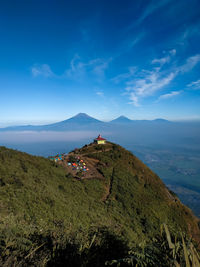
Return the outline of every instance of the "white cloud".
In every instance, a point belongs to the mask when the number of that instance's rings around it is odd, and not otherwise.
[[[144,11],[140,18],[139,17],[138,23],[140,23],[144,20],[150,15],[156,11],[158,9],[162,7],[168,3],[169,2],[171,1],[169,0],[164,0],[162,1],[151,1],[151,2]]]
[[[78,54],[75,54],[70,63],[70,70],[69,68],[66,72],[66,75],[71,78],[83,77],[84,76],[88,73],[95,75],[97,77],[101,78],[104,76],[105,72],[105,71],[108,67],[109,63],[112,59],[112,58],[107,59],[107,60],[100,58],[93,59],[86,62],[83,62]]]
[[[173,56],[176,55],[176,49],[173,49],[168,52]]]
[[[152,60],[152,64],[160,63],[158,64],[163,65],[164,65],[164,64],[169,62],[170,61],[170,57],[168,56],[161,58]]]
[[[138,102],[138,96],[135,96],[137,95],[133,92],[131,92],[129,96],[129,99],[132,101],[128,104],[133,104],[134,106],[139,107],[140,106]]]
[[[189,57],[186,62],[186,63],[179,67],[179,71],[183,73],[190,71],[194,67],[200,62],[200,54],[197,54],[197,55]]]
[[[200,89],[200,79],[196,81],[194,81],[192,82],[187,85],[187,87],[190,87],[191,89],[198,90]]]
[[[96,94],[97,95],[103,97],[104,95],[105,94],[101,91],[97,91]]]
[[[188,42],[190,38],[193,38],[193,36],[198,35],[200,34],[199,30],[200,26],[199,22],[198,24],[192,24],[188,27],[185,30],[181,35],[178,40],[178,44],[184,46],[189,44]]]
[[[173,98],[174,97],[180,94],[181,93],[183,92],[181,91],[172,91],[172,92],[165,94],[161,95],[158,99],[158,101],[165,99]]]
[[[134,73],[134,75],[131,75],[131,72],[119,75],[112,80],[115,82],[119,82],[125,80],[125,87],[126,93],[131,101],[135,106],[139,106],[139,103],[141,99],[146,97],[151,96],[171,83],[172,80],[178,75],[192,70],[200,61],[200,54],[189,57],[184,64],[176,67],[172,66],[167,70],[162,70],[162,66],[157,67],[150,70],[143,70],[140,72]],[[173,91],[169,93],[161,96],[160,96],[159,100],[162,99],[166,99],[172,97],[181,93],[181,91]],[[164,64],[164,62],[167,62],[169,55],[167,57],[159,59],[153,59],[152,63],[158,62]],[[190,84],[190,86],[195,86],[200,88],[200,80]],[[175,55],[176,51],[171,49],[170,55]]]
[[[32,75],[35,77],[39,76],[50,77],[54,76],[54,74],[51,69],[49,65],[45,64],[41,64],[43,65],[34,65],[31,69]]]
[[[127,46],[128,50],[134,47],[137,43],[141,41],[141,39],[143,39],[145,35],[145,34],[144,30],[143,32],[141,32],[137,35],[132,40],[128,40],[128,45]]]
[[[80,58],[78,54],[75,54],[70,63],[71,69],[71,71],[76,71],[77,67],[76,66],[76,60],[77,62]]]
[[[142,23],[145,19],[151,15],[157,10],[164,7],[166,5],[171,1],[173,0],[164,0],[160,1],[152,0],[149,4],[145,5],[146,7],[141,15],[138,19],[139,20],[134,21],[127,29],[128,31]]]
[[[132,50],[134,46],[135,46],[145,37],[146,33],[144,30],[143,30],[138,33],[131,34],[131,35],[132,36],[127,38],[127,29],[125,29],[125,33],[123,34],[122,34],[121,38],[122,42],[120,42],[116,53],[113,54],[112,59],[116,59],[127,53],[131,50]]]
[[[105,71],[108,67],[109,61],[101,61],[101,62],[99,61],[96,66],[94,66],[93,72],[98,76],[102,76],[100,77],[104,76]]]
[[[155,59],[153,59],[151,63],[154,64],[158,64],[156,63],[160,64],[161,68],[165,63],[169,63],[171,59],[172,56],[175,56],[176,52],[176,49],[173,49],[169,51],[166,56],[161,58]]]
[[[163,76],[163,74],[159,72],[159,69],[155,69],[154,71],[148,72],[147,73],[143,78],[135,79],[131,81],[126,82],[126,88],[125,88],[129,93],[129,98],[135,106],[139,106],[139,100],[142,98],[153,95],[155,92],[161,89],[166,86],[175,78],[176,74],[177,73],[172,72],[167,75]]]
[[[82,61],[79,55],[77,54],[76,53],[70,62],[70,68],[66,70],[63,74],[59,76],[54,74],[49,65],[45,64],[35,64],[31,69],[32,75],[35,77],[40,76],[49,77],[64,78],[69,77],[67,78],[77,79],[84,78],[87,74],[92,75],[97,79],[103,79],[105,74],[106,69],[107,69],[112,58],[107,59],[98,58],[90,60],[86,62]]]
[[[129,71],[127,73],[123,73],[118,75],[111,79],[111,81],[115,82],[113,83],[118,83],[133,76],[134,76],[134,75],[136,72],[137,68],[133,66],[131,66],[130,68],[129,66]]]
[[[173,72],[170,73],[164,77],[162,77],[162,74],[158,72],[157,68],[156,70],[149,72],[145,77],[130,81],[129,81],[125,84],[127,85],[126,90],[130,92],[134,92],[134,95],[138,97],[144,97],[152,95],[155,92],[159,90],[170,83],[174,78],[176,74]]]

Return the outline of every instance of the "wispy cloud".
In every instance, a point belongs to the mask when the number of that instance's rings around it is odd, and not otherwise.
[[[134,76],[135,73],[137,69],[135,66],[132,66],[128,68],[128,72],[120,74],[111,79],[111,81],[112,81],[117,84],[118,83],[133,76]]]
[[[185,29],[184,32],[181,33],[181,35],[178,40],[178,44],[182,46],[188,45],[188,40],[191,38],[200,34],[199,30],[200,26],[200,24],[199,23],[194,25],[192,24]]]
[[[163,65],[166,63],[170,61],[170,57],[168,56],[165,57],[157,59],[153,59],[152,62],[152,64],[160,63],[158,64]]]
[[[107,59],[98,58],[90,60],[86,62],[82,61],[79,55],[77,54],[75,54],[70,63],[70,70],[69,68],[66,72],[67,77],[73,78],[82,77],[89,73],[96,76],[96,77],[100,78],[104,77],[105,72],[108,67],[109,63],[112,59],[112,58]]]
[[[134,21],[127,29],[128,31],[137,26],[141,24],[145,19],[151,15],[157,10],[163,7],[168,4],[168,3],[172,1],[173,0],[165,0],[159,1],[153,0],[147,5],[146,6],[146,7],[138,19],[139,20]]]
[[[169,51],[169,54],[173,56],[176,55],[176,49],[173,49]]]
[[[77,54],[76,53],[70,62],[70,68],[65,71],[62,75],[55,75],[48,64],[40,64],[42,65],[36,64],[31,67],[31,72],[34,77],[41,76],[49,78],[49,77],[60,78],[70,78],[72,79],[83,78],[88,75],[95,77],[97,78],[95,79],[103,79],[105,74],[106,69],[108,68],[109,64],[112,60],[112,58],[107,59],[97,58],[86,61],[81,60],[81,57]]]
[[[97,95],[101,97],[105,96],[103,95],[105,94],[101,91],[97,91],[96,94]]]
[[[97,76],[102,77],[103,77],[106,69],[108,68],[109,60],[105,61],[103,60],[99,60],[99,61],[95,63],[93,70],[93,71]]]
[[[129,97],[129,98],[135,106],[139,106],[139,99],[145,97],[152,95],[155,92],[161,89],[165,86],[169,84],[174,78],[176,74],[172,72],[167,75],[163,78],[162,75],[158,70],[153,70],[147,74],[142,78],[137,79],[126,83],[126,91],[130,92]]]
[[[173,91],[169,93],[161,95],[158,99],[157,102],[161,100],[166,99],[172,98],[176,96],[181,94],[182,92],[182,90],[178,91]]]
[[[197,54],[197,55],[189,57],[186,62],[186,63],[179,67],[179,71],[183,73],[187,72],[194,68],[200,61],[200,54]]]
[[[40,76],[46,77],[50,77],[54,76],[54,74],[51,69],[49,65],[45,64],[40,65],[36,64],[31,68],[32,75],[35,77]]]
[[[143,31],[141,32],[135,36],[131,39],[127,40],[127,50],[132,48],[138,43],[142,40],[140,39],[143,39],[145,35],[145,32]]]
[[[171,58],[171,57],[176,55],[176,49],[171,49],[173,50],[170,50],[166,56],[161,58],[157,58],[152,60],[152,64],[157,64],[157,62],[160,66],[164,66],[163,65],[170,62]]]
[[[111,79],[111,81],[116,82],[114,83],[119,83],[124,80],[126,80],[133,77],[134,76],[136,76],[136,73],[138,69],[136,66],[132,66],[128,68],[128,72],[120,74]],[[171,49],[165,57],[153,59],[151,62],[153,64],[157,64],[157,62],[160,66],[159,67],[155,67],[154,70],[156,72],[158,72],[162,66],[166,63],[170,62],[171,58],[171,57],[176,55],[176,49]]]
[[[119,57],[124,55],[125,54],[130,52],[140,41],[144,38],[146,34],[145,31],[141,31],[138,33],[132,34],[130,38],[129,36],[127,39],[127,31],[121,38],[125,40],[119,45],[118,50],[116,54],[114,54],[112,58],[115,59]]]
[[[144,70],[137,72],[133,75],[133,71],[119,75],[112,79],[115,82],[124,82],[126,94],[128,94],[131,103],[137,107],[140,105],[140,100],[143,98],[154,95],[158,91],[169,85],[176,76],[182,74],[191,70],[200,62],[200,55],[198,54],[194,56],[189,57],[184,64],[175,67],[172,63],[172,66],[167,69],[165,68],[163,71],[162,67],[166,62],[170,61],[172,56],[176,54],[176,50],[171,50],[167,56],[159,59],[154,59],[151,63],[155,63],[157,62],[161,65],[158,67],[153,67],[152,70]],[[159,100],[164,99],[170,98],[181,93],[183,91],[173,91],[163,95],[159,97]],[[192,86],[196,85],[197,86],[200,84],[199,79],[197,82],[190,85]]]
[[[132,101],[128,103],[130,104],[134,104],[134,106],[138,107],[141,105],[138,103],[139,97],[135,94],[137,93],[131,92],[130,91],[129,98],[129,99]]]
[[[170,2],[172,0],[165,0],[161,1],[151,1],[149,5],[146,8],[143,13],[140,17],[138,21],[138,23],[140,23],[146,19],[146,18],[152,14],[157,10],[161,8]]]
[[[175,78],[176,74],[177,73],[171,72],[166,75],[163,74],[160,70],[160,68],[155,68],[151,71],[144,71],[138,75],[142,78],[137,78],[126,82],[126,86],[125,88],[126,92],[128,92],[131,103],[137,107],[140,105],[139,102],[140,99],[149,96],[153,95],[156,92],[166,86]]]
[[[196,81],[194,81],[192,82],[187,85],[187,87],[188,87],[194,90],[200,90],[200,79]]]

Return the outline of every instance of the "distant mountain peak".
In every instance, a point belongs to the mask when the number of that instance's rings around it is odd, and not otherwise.
[[[132,120],[123,115],[122,115],[117,118],[111,121],[111,122],[118,123],[125,123],[132,122]]]
[[[126,119],[130,120],[130,119],[123,115],[122,115],[117,118],[119,119]]]
[[[66,122],[81,123],[90,123],[101,122],[101,121],[94,118],[85,113],[78,113],[78,114],[65,121]]]
[[[92,117],[85,113],[78,113],[78,114],[72,117],[73,118],[92,118]]]

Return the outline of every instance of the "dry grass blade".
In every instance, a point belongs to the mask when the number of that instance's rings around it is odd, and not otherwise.
[[[190,249],[192,257],[192,267],[200,267],[199,256],[197,252],[192,243],[190,245]]]
[[[182,241],[184,252],[185,259],[186,267],[190,267],[190,264],[188,254],[186,245],[182,234]]]
[[[163,223],[164,227],[167,239],[168,243],[170,249],[174,249],[175,247],[176,246],[172,243],[171,238],[171,236],[167,225],[164,223],[164,225]]]
[[[40,248],[45,245],[46,242],[44,242],[44,243],[37,247],[32,251],[31,250],[31,254],[30,252],[26,257],[25,255],[25,259],[26,259],[34,253]]]
[[[181,267],[179,263],[175,260],[174,263],[175,267]]]

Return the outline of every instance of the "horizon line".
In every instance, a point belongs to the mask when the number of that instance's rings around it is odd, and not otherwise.
[[[172,122],[196,122],[200,121],[200,118],[183,118],[169,119],[161,117],[156,117],[152,119],[147,119],[143,118],[137,119],[132,119],[124,115],[121,115],[113,119],[105,120],[98,119],[89,115],[86,113],[80,112],[82,113],[78,113],[75,115],[66,119],[62,119],[53,121],[44,121],[46,120],[40,121],[36,120],[28,121],[19,120],[19,121],[7,123],[3,122],[3,123],[0,122],[0,128],[16,127],[21,126],[43,126],[61,122],[66,121],[75,117],[79,115],[85,115],[89,117],[100,121],[105,123],[109,123],[119,118],[123,117],[131,121],[147,121],[164,120]],[[2,124],[4,125],[1,126],[1,123]]]

